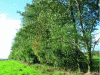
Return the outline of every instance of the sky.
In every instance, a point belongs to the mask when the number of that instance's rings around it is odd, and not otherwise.
[[[11,50],[10,50],[12,45],[13,39],[15,36],[17,32],[17,30],[21,28],[21,20],[19,20],[23,17],[19,14],[15,12],[19,11],[24,12],[25,11],[24,8],[26,6],[26,2],[27,3],[31,4],[32,2],[32,0],[0,0],[0,57],[1,59],[5,59],[8,58],[9,54],[10,54]]]
[[[15,12],[19,11],[24,12],[25,11],[24,8],[26,6],[26,2],[27,3],[31,4],[32,2],[32,0],[0,0],[0,59],[7,59],[11,51],[12,41],[13,43],[13,38],[15,37],[18,30],[19,29],[21,28],[21,20],[19,20],[23,17],[19,14]],[[99,28],[99,30],[95,32],[98,33],[99,33],[97,36],[96,34],[96,39],[94,40],[96,40],[100,37],[100,30],[100,26],[96,27]],[[100,46],[99,48],[100,42],[99,45],[96,46],[95,50],[100,50]]]

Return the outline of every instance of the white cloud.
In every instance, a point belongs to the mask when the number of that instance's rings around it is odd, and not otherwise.
[[[7,21],[6,16],[6,14],[1,14],[0,17],[0,58],[7,58],[9,56],[10,50],[13,40],[14,36],[15,37],[17,30],[15,30],[21,28],[20,23],[21,25],[21,21],[20,20],[16,20],[8,19]]]
[[[96,35],[95,36],[95,40],[98,40],[100,37],[100,33]],[[100,46],[100,39],[98,43]]]

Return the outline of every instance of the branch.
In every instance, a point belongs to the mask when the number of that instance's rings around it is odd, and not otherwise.
[[[90,34],[93,28],[93,26],[95,22],[98,17],[96,16],[92,24],[92,25],[91,29]]]

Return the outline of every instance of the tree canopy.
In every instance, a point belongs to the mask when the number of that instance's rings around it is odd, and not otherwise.
[[[88,63],[89,68],[88,71],[90,71],[91,63],[91,57],[92,39],[92,31],[93,33],[96,29],[95,27],[99,24],[97,23],[98,17],[98,0],[79,0],[81,1],[77,0],[33,0],[32,4],[26,4],[25,11],[23,12],[18,11],[18,13],[22,15],[23,16],[22,21],[22,23],[23,27],[16,33],[16,37],[14,39],[15,41],[12,47],[11,48],[12,51],[9,56],[9,59],[13,59],[20,60],[26,62],[34,61],[32,62],[35,63],[37,62],[44,63],[51,65],[52,65],[55,67],[62,67],[62,66],[70,68],[78,68],[80,71],[80,62],[84,60],[87,61],[87,60],[82,51],[81,52],[81,48],[83,48],[87,49],[89,58]],[[94,4],[93,6],[90,4]]]

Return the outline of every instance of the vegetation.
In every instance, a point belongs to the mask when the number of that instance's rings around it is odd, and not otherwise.
[[[93,64],[94,60],[92,60],[91,53],[91,49],[97,44],[99,40],[97,41],[92,41],[93,39],[94,34],[92,34],[96,29],[97,24],[98,26],[98,10],[99,12],[98,0],[74,0],[49,0],[33,0],[32,4],[27,4],[25,8],[25,12],[23,12],[17,11],[23,16],[22,21],[22,23],[23,27],[16,33],[16,37],[14,38],[14,42],[11,48],[12,51],[11,52],[9,56],[9,60],[16,60],[32,64],[35,63],[45,64],[51,66],[52,66],[55,68],[65,68],[65,70],[72,69],[70,70],[75,71],[77,68],[79,72],[83,71],[84,72],[91,72],[93,67]],[[82,49],[86,49],[87,51],[87,57],[82,51]],[[89,8],[89,12],[88,10]]]
[[[77,70],[75,71],[70,70],[70,69],[67,70],[63,68],[58,67],[60,68],[55,68],[52,66],[50,66],[45,64],[41,64],[35,63],[37,64],[31,64],[31,65],[28,63],[16,60],[4,60],[0,61],[0,75],[7,75],[5,74],[10,75],[16,75],[14,74],[19,75],[38,75],[36,74],[41,75],[83,75],[87,73],[78,72]],[[99,63],[98,64],[99,59],[100,58],[95,55],[93,58],[94,59],[93,63],[94,61],[94,66],[97,66],[98,66],[99,69]],[[99,70],[95,67],[95,69],[93,69],[92,74],[95,75],[99,75],[99,72],[96,71]]]

